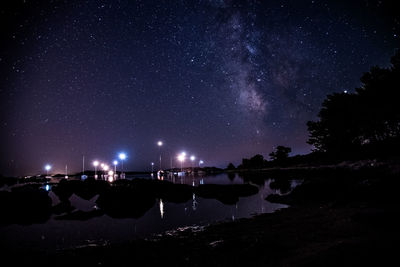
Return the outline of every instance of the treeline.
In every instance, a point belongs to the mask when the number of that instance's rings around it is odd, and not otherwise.
[[[313,150],[311,154],[289,157],[290,147],[279,146],[269,154],[270,160],[265,159],[263,155],[258,154],[249,159],[244,158],[237,169],[259,169],[278,166],[282,167],[291,165],[336,162],[342,160],[355,160],[373,158],[398,157],[400,148],[400,51],[398,50],[391,59],[391,66],[387,68],[373,67],[361,77],[361,87],[356,89],[354,93],[345,92],[341,93],[335,93],[327,96],[318,115],[319,120],[307,122],[309,137],[307,142],[313,146]],[[236,169],[231,162],[226,169]]]
[[[289,158],[289,154],[292,148],[283,146],[278,146],[275,150],[269,154],[271,160],[264,159],[264,155],[258,154],[249,159],[243,158],[241,164],[237,166],[237,169],[258,169],[277,166],[284,166],[290,163],[294,157]],[[236,169],[234,165],[231,162],[227,167],[228,170]]]
[[[356,89],[355,93],[337,93],[327,96],[318,115],[319,121],[311,121],[307,123],[308,129],[310,136],[308,143],[314,146],[314,151],[327,153],[335,158],[356,158],[370,156],[377,157],[398,155],[399,151],[400,137],[400,51],[397,51],[395,55],[391,58],[391,66],[387,68],[374,67],[368,72],[361,77],[362,86]]]

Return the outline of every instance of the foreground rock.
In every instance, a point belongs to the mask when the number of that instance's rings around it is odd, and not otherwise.
[[[250,219],[243,219],[230,223],[223,223],[207,227],[204,231],[186,231],[176,236],[166,235],[155,239],[137,240],[127,243],[64,250],[52,254],[41,252],[15,252],[3,249],[4,254],[19,261],[19,265],[30,265],[37,262],[41,266],[69,266],[73,265],[88,266],[259,266],[390,266],[397,262],[400,234],[398,226],[400,222],[400,210],[397,204],[397,192],[400,185],[398,174],[391,174],[379,169],[355,171],[323,171],[319,173],[314,169],[309,178],[304,178],[304,182],[289,195],[268,197],[270,201],[289,203],[291,207],[272,214],[260,215]],[[22,253],[25,257],[17,257]],[[284,187],[288,183],[282,182]]]
[[[207,184],[205,185],[201,185],[195,188],[194,191],[199,197],[206,198],[211,198],[216,199],[220,201],[225,204],[232,205],[238,202],[239,197],[244,197],[252,195],[258,193],[258,188],[255,186],[247,184],[241,185],[237,184],[229,185],[225,185]]]
[[[158,266],[162,265],[169,266],[372,266],[388,266],[393,260],[397,260],[398,241],[400,237],[400,232],[398,228],[400,211],[396,203],[396,197],[400,182],[397,176],[385,175],[373,172],[341,173],[314,175],[308,179],[291,194],[274,198],[292,204],[291,208],[285,209],[272,214],[264,214],[251,219],[243,219],[230,223],[212,225],[202,232],[186,232],[176,236],[165,236],[152,240],[136,240],[129,243],[67,250],[50,255],[36,255],[38,262],[45,263],[49,266],[69,266],[78,263],[83,266],[128,266],[135,265]]]
[[[52,210],[51,207],[52,203],[50,198],[45,190],[41,189],[34,185],[26,185],[24,186],[16,187],[11,190],[11,192],[4,191],[0,191],[0,215],[1,213],[0,225],[13,224],[26,224],[41,223],[45,222],[50,218]]]
[[[47,191],[41,188],[44,184],[27,184],[12,188],[10,191],[0,191],[0,214],[2,214],[0,225],[44,223],[54,214],[56,220],[88,220],[95,217],[107,215],[113,218],[139,218],[154,206],[158,198],[166,202],[179,203],[184,203],[192,199],[194,192],[201,197],[217,199],[226,204],[234,204],[242,197],[258,193],[257,187],[250,185],[202,185],[197,187],[181,184],[175,184],[165,181],[145,179],[119,180],[112,183],[91,179],[83,181],[77,180],[63,180],[52,186],[52,192],[59,198],[59,203],[53,206]],[[93,203],[94,210],[80,210],[70,202],[72,196],[88,202],[95,197],[96,199]]]

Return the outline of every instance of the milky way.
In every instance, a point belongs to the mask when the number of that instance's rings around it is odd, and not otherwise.
[[[127,152],[126,168],[133,170],[149,170],[151,161],[157,161],[159,151],[156,143],[160,138],[165,144],[161,151],[165,164],[175,164],[176,153],[184,150],[204,160],[206,164],[224,167],[230,162],[239,163],[241,159],[259,153],[266,157],[278,145],[291,146],[294,154],[308,153],[306,121],[315,119],[323,100],[329,93],[353,90],[360,85],[359,77],[373,65],[388,66],[390,57],[398,46],[399,22],[390,1],[242,1],[67,1],[51,1],[41,4],[25,1],[14,1],[13,5],[1,6],[2,38],[0,60],[1,74],[1,154],[0,173],[16,175],[41,173],[45,163],[52,163],[54,172],[62,172],[67,163],[71,171],[79,171],[82,154],[88,159],[113,160],[119,151]]]

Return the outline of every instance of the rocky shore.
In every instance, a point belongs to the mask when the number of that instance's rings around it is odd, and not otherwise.
[[[59,251],[55,253],[46,253],[37,251],[23,252],[7,252],[9,257],[17,259],[15,264],[26,265],[36,263],[42,266],[149,266],[286,266],[387,266],[398,261],[396,253],[400,247],[398,241],[400,237],[399,222],[400,209],[397,204],[397,193],[400,183],[397,164],[389,165],[364,167],[359,169],[349,168],[324,169],[300,172],[280,170],[275,176],[275,183],[285,186],[287,177],[295,175],[303,178],[304,182],[290,193],[282,196],[272,195],[268,197],[269,201],[289,204],[290,208],[281,210],[272,214],[259,215],[249,219],[241,219],[234,222],[217,224],[203,228],[189,228],[149,239],[135,240],[128,243],[98,245]]]

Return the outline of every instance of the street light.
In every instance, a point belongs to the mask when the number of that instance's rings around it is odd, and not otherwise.
[[[48,176],[48,172],[51,168],[51,165],[47,164],[46,166],[45,164],[46,176]]]
[[[160,162],[160,170],[162,170],[161,161],[161,147],[163,146],[163,142],[162,141],[158,141],[157,144],[159,148],[159,152],[160,156],[159,160]]]
[[[151,162],[151,171],[153,174],[154,163],[155,162]]]
[[[183,169],[182,165],[185,159],[185,157],[186,153],[184,152],[183,151],[180,155],[179,154],[177,158],[181,163],[181,173]]]
[[[99,165],[99,161],[95,160],[94,162],[93,160],[93,165],[95,168],[95,180],[97,177],[97,166]]]
[[[123,176],[123,162],[127,157],[125,153],[121,153],[119,154],[119,158],[121,161],[121,176]]]
[[[113,180],[114,176],[114,173],[111,169],[108,173],[108,180],[109,182],[113,182],[114,178]]]
[[[191,164],[192,172],[193,170],[193,163],[196,158],[193,154],[192,156],[190,156]]]
[[[116,168],[118,164],[118,161],[116,160],[113,161],[114,169],[114,173],[117,177],[117,172]]]
[[[108,170],[109,170],[109,166],[106,164],[104,164],[103,168],[104,174],[104,178],[106,178]]]
[[[199,168],[201,164],[204,164],[204,162],[205,161],[201,160],[199,162]]]

